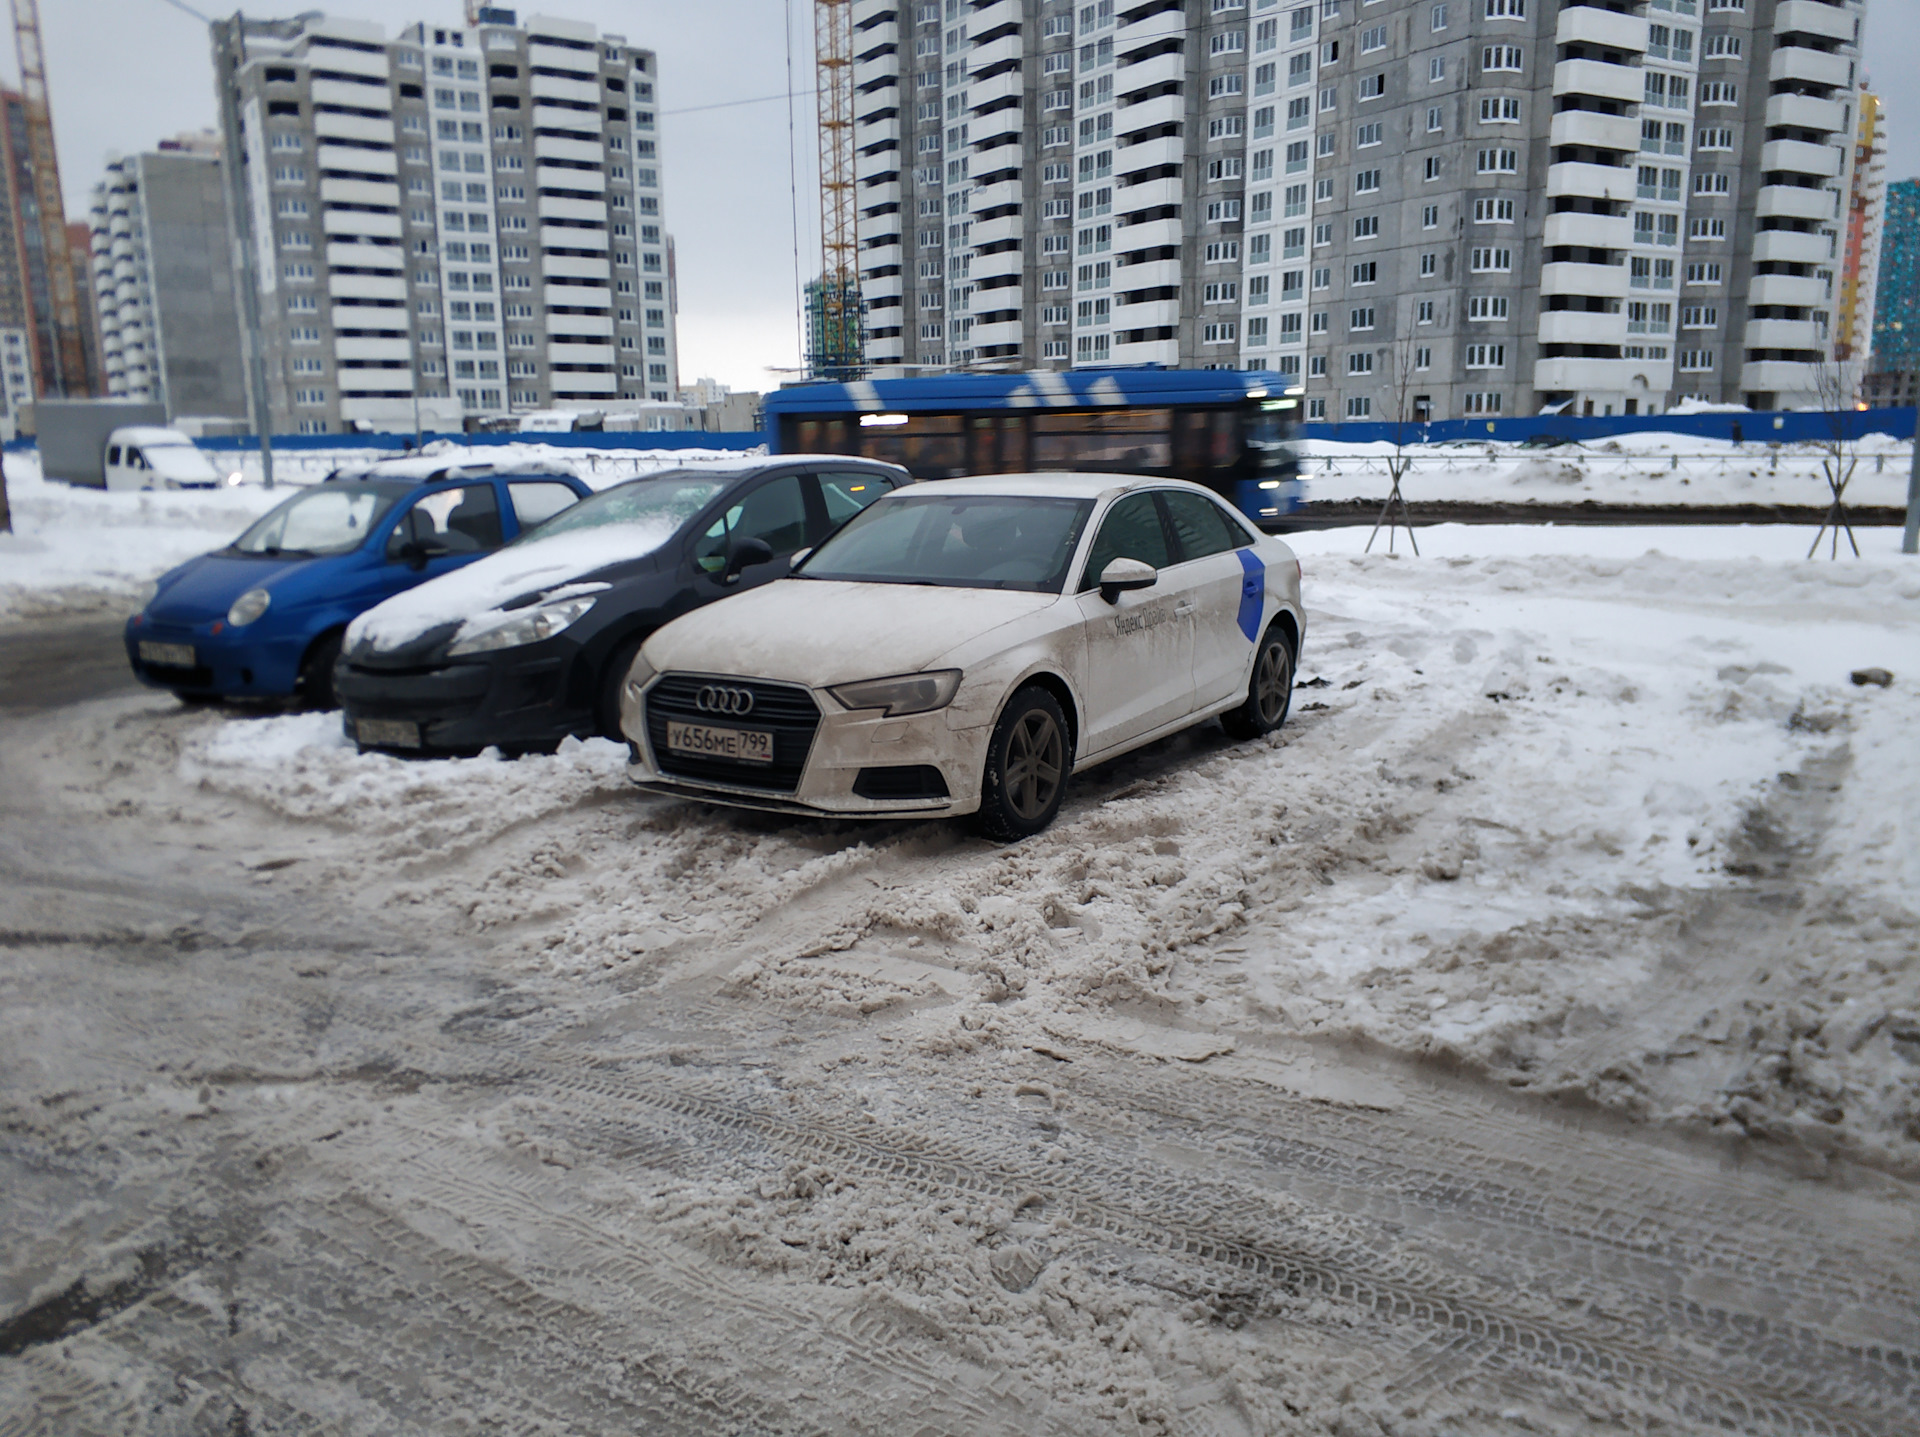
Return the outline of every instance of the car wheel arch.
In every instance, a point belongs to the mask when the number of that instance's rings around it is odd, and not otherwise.
[[[1026,687],[1037,686],[1047,690],[1060,706],[1069,728],[1066,737],[1070,765],[1079,755],[1079,740],[1081,721],[1077,699],[1065,678],[1050,669],[1039,668],[1023,674],[1007,686],[1006,695],[993,719],[996,724],[1016,695]]]

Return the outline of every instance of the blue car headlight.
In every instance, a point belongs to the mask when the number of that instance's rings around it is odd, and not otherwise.
[[[227,614],[227,623],[233,627],[243,627],[259,619],[270,608],[271,596],[266,588],[254,588],[244,593],[233,603]]]

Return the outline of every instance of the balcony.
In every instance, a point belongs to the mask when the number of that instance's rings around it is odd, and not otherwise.
[[[1184,140],[1179,135],[1153,138],[1118,150],[1115,161],[1116,181],[1125,184],[1125,175],[1161,166],[1183,164],[1185,155]]]
[[[978,45],[965,54],[965,62],[971,75],[1011,62],[1017,63],[1022,57],[1024,48],[1020,34],[1015,31]]]
[[[328,276],[327,289],[330,296],[337,300],[359,299],[381,301],[406,301],[408,292],[405,279],[401,276],[378,276],[336,273]]]
[[[537,102],[531,108],[533,128],[599,134],[602,130],[602,113],[598,107],[590,110],[583,110],[549,104],[542,104]]]
[[[968,89],[969,104],[972,111],[976,113],[990,105],[1011,97],[1024,97],[1025,84],[1021,71],[1013,70],[995,76],[985,81],[972,84]]]
[[[1548,248],[1569,246],[1608,250],[1625,250],[1631,242],[1631,219],[1627,216],[1612,216],[1583,213],[1556,213],[1547,215],[1544,223],[1543,244]]]
[[[607,232],[603,229],[550,226],[542,226],[538,233],[539,242],[543,249],[584,250],[596,251],[599,256],[604,256],[608,248]]]
[[[533,141],[535,163],[544,160],[555,160],[589,164],[598,167],[604,163],[605,157],[604,147],[598,142],[537,134]]]
[[[1158,364],[1170,367],[1178,366],[1180,359],[1178,338],[1131,343],[1115,342],[1112,347],[1112,362],[1116,364]]]
[[[315,105],[340,106],[352,109],[386,111],[391,109],[390,93],[384,80],[379,85],[320,78],[315,78],[311,84],[311,100]]]
[[[1826,282],[1816,277],[1778,274],[1755,274],[1750,280],[1747,298],[1751,306],[1778,306],[1811,309],[1827,307],[1831,299]]]
[[[1831,89],[1849,89],[1852,83],[1853,65],[1846,57],[1799,47],[1775,49],[1769,65],[1769,79],[1772,83],[1797,82],[1815,85]]]
[[[366,205],[397,209],[400,201],[400,192],[397,183],[366,180],[323,178],[320,184],[320,199],[324,205]]]
[[[537,213],[541,220],[580,220],[599,223],[603,223],[606,217],[605,206],[601,201],[558,196],[542,195],[537,198]]]
[[[1635,197],[1635,169],[1629,166],[1606,166],[1588,163],[1562,162],[1548,167],[1547,192],[1548,197],[1578,196],[1617,202],[1631,202]]]
[[[333,209],[328,209],[323,216],[323,228],[330,238],[352,235],[361,235],[394,240],[401,239],[402,226],[399,214]]]
[[[555,372],[551,376],[551,383],[555,399],[612,397],[617,391],[617,380],[614,373]],[[612,364],[612,350],[597,351],[604,363]],[[554,359],[553,362],[571,362]]]
[[[892,298],[899,298],[902,294],[902,275],[895,274],[874,278],[862,277],[860,283],[861,297],[869,302]]]
[[[371,269],[398,272],[405,268],[405,253],[399,246],[330,242],[325,247],[326,262],[330,268]]]
[[[1117,253],[1178,244],[1183,239],[1184,226],[1179,217],[1154,220],[1116,228],[1112,247]]]
[[[897,45],[899,38],[899,28],[896,19],[891,18],[876,23],[865,29],[855,29],[852,36],[851,49],[856,58],[882,45]]]
[[[590,278],[604,281],[610,277],[610,266],[608,260],[601,256],[559,255],[543,254],[540,261],[541,275],[550,280],[560,277]]]
[[[1640,121],[1632,117],[1607,115],[1590,111],[1568,110],[1553,114],[1550,130],[1550,144],[1555,147],[1576,145],[1615,151],[1637,151],[1640,143]]]
[[[1024,232],[1024,217],[1019,214],[1009,214],[986,220],[974,220],[971,235],[972,243],[976,246],[985,246],[1021,238]]]
[[[1767,185],[1759,189],[1756,214],[1759,218],[1782,217],[1821,221],[1832,220],[1837,213],[1838,191],[1781,185]]]
[[[1023,257],[1021,251],[1013,250],[984,255],[978,254],[973,255],[970,262],[970,278],[976,282],[1008,275],[1019,275],[1023,267]],[[978,292],[976,292],[976,303],[980,303]]]
[[[975,34],[985,34],[1005,24],[1018,24],[1022,17],[1022,6],[1019,0],[989,0],[989,3],[976,6],[969,21],[969,29]]]
[[[564,78],[535,72],[529,78],[530,93],[536,101],[562,101],[574,104],[597,106],[601,103],[602,93],[598,78]]]
[[[554,308],[579,307],[606,309],[610,306],[610,293],[603,283],[599,286],[550,284],[544,286],[542,302],[550,312]]]
[[[334,340],[333,351],[337,360],[381,361],[411,361],[411,341],[402,336],[391,338],[339,337]]]
[[[533,39],[528,45],[528,60],[531,67],[567,71],[576,74],[597,76],[599,68],[598,49],[583,51],[564,46],[559,46]]]
[[[1623,344],[1627,337],[1627,318],[1624,310],[1611,313],[1560,310],[1544,311],[1539,315],[1537,336],[1540,344],[1583,344],[1614,345]]]
[[[1182,278],[1182,264],[1179,258],[1156,260],[1116,267],[1114,274],[1115,290],[1132,291],[1179,285]]]
[[[1186,100],[1182,94],[1161,95],[1150,100],[1121,105],[1115,116],[1116,134],[1124,135],[1167,124],[1178,124],[1184,121]]]
[[[348,371],[340,376],[343,383],[356,390],[363,391],[371,390],[394,396],[409,396],[414,388],[414,378],[410,367],[403,369],[359,369]]]
[[[317,146],[316,160],[322,172],[342,172],[391,178],[397,176],[396,155],[390,150],[369,150],[322,143]]]
[[[1555,96],[1579,94],[1609,99],[1628,104],[1639,104],[1644,96],[1644,80],[1642,70],[1637,66],[1616,65],[1585,59],[1563,60],[1555,64],[1553,92]]]
[[[972,119],[969,125],[970,141],[976,152],[993,147],[993,143],[1007,136],[1017,137],[1023,132],[1024,112],[1020,106],[1008,106],[995,111],[989,115]]]
[[[1742,343],[1745,348],[1793,351],[1824,351],[1826,347],[1826,332],[1810,320],[1750,319],[1746,325]]]
[[[547,357],[550,364],[609,364],[613,362],[615,352],[611,344],[591,343],[557,343],[549,341]],[[571,380],[580,376],[567,376]]]
[[[1821,234],[1786,230],[1763,230],[1754,235],[1753,258],[1756,263],[1772,261],[1807,264],[1829,264],[1834,258],[1832,243]]]
[[[1563,7],[1559,14],[1555,39],[1556,44],[1588,43],[1607,49],[1644,53],[1648,46],[1649,23],[1647,17],[1623,14],[1583,4]]]
[[[580,192],[596,195],[605,194],[606,182],[604,173],[601,169],[587,170],[560,167],[550,164],[536,165],[535,183],[541,190],[556,190]]]
[[[1629,288],[1629,272],[1626,264],[1595,264],[1560,262],[1544,264],[1540,271],[1540,291],[1542,296],[1561,295],[1625,299]]]
[[[976,349],[987,346],[1021,345],[1022,341],[1022,322],[1018,319],[989,323],[975,322],[971,335],[971,343]]]
[[[608,341],[614,333],[611,313],[585,314],[550,314],[546,316],[546,324],[551,340],[558,341],[564,338],[585,341]]]
[[[1847,129],[1846,106],[1838,101],[1787,93],[1769,97],[1765,112],[1765,123],[1768,127],[1791,126],[1829,134],[1837,134]]]
[[[898,177],[902,166],[901,153],[898,149],[889,149],[870,155],[855,155],[855,178],[864,183],[878,183],[884,177]],[[940,161],[940,155],[923,156],[929,162]]]
[[[1843,152],[1836,147],[1791,140],[1768,141],[1762,146],[1760,167],[1763,172],[1781,171],[1825,178],[1835,178],[1842,172]]]
[[[863,91],[869,85],[878,80],[897,77],[901,68],[901,59],[897,53],[887,52],[865,61],[856,60],[853,66],[853,82],[856,91]]]
[[[1176,325],[1181,317],[1181,302],[1177,299],[1155,299],[1133,304],[1120,304],[1117,299],[1113,312],[1113,324],[1116,329],[1142,329]]]
[[[1180,177],[1165,177],[1127,186],[1115,191],[1114,211],[1123,216],[1151,208],[1181,204],[1183,183]]]
[[[1740,370],[1740,389],[1745,392],[1772,393],[1779,396],[1778,403],[1789,403],[1788,396],[1799,395],[1812,400],[1818,393],[1818,367],[1812,364],[1777,360],[1746,362]]]
[[[893,267],[897,268],[902,262],[902,248],[897,237],[893,237],[893,243],[877,245],[859,251],[857,265],[864,271]]]
[[[1644,368],[1640,361],[1584,358],[1542,358],[1536,361],[1533,386],[1538,391],[1617,392],[1626,389],[1632,373]]]
[[[1843,7],[1821,3],[1817,0],[1781,0],[1775,11],[1774,32],[1776,36],[1803,34],[1846,43],[1855,41],[1855,16]]]
[[[1125,55],[1121,56],[1114,77],[1115,91],[1123,95],[1133,93],[1149,87],[1172,81],[1184,81],[1187,71],[1187,57],[1179,51],[1154,55],[1146,59],[1129,63]]]

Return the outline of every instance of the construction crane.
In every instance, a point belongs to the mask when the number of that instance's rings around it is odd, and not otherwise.
[[[822,228],[822,268],[820,280],[810,288],[808,369],[814,377],[839,380],[858,379],[863,373],[862,313],[858,277],[853,114],[854,102],[852,0],[815,0],[816,40],[816,83]]]
[[[50,301],[50,345],[43,362],[51,370],[39,376],[42,395],[77,396],[87,393],[86,360],[77,284],[67,234],[47,88],[37,0],[12,0],[34,198]]]

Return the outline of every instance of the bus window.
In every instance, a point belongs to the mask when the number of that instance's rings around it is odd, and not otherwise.
[[[1211,439],[1209,455],[1210,468],[1219,469],[1233,468],[1239,457],[1239,433],[1238,414],[1229,410],[1219,410],[1211,414]]]
[[[1172,413],[1162,407],[1089,412],[1034,415],[1031,463],[1035,469],[1169,473],[1173,465]]]

